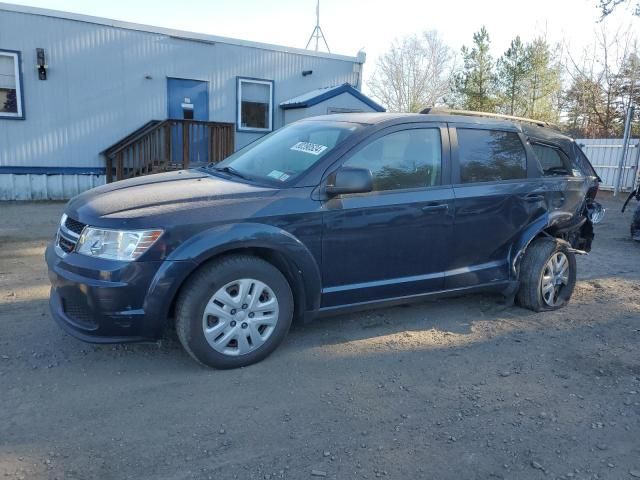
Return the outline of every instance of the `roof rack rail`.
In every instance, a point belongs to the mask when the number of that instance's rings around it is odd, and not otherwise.
[[[462,115],[484,117],[501,119],[522,122],[530,123],[540,127],[547,127],[559,130],[558,126],[550,122],[522,117],[484,112],[449,109],[434,107],[427,107],[419,113],[424,114],[441,114]]]

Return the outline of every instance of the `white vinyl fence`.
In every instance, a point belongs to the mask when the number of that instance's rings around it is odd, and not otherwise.
[[[600,188],[607,190],[609,189],[613,190],[615,186],[619,161],[623,146],[623,139],[575,139],[576,143],[580,146],[602,180]],[[622,173],[622,180],[620,184],[621,191],[629,191],[634,188],[638,172],[638,165],[640,161],[640,139],[631,139],[629,145],[623,166]]]

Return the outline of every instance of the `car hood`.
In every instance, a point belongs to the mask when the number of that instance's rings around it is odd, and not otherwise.
[[[143,223],[145,219],[157,223],[159,218],[168,216],[180,218],[187,211],[191,212],[199,210],[211,211],[211,207],[219,207],[241,203],[251,204],[274,194],[276,190],[226,179],[196,170],[181,170],[133,178],[104,185],[88,191],[72,199],[67,206],[66,211],[67,215],[84,223],[107,227],[111,226],[122,227],[124,223],[132,226]],[[216,208],[218,216],[222,216],[224,209]]]

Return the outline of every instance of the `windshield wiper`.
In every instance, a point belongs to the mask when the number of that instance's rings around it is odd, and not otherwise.
[[[216,171],[223,172],[233,176],[247,180],[249,180],[249,178],[242,174],[232,167],[228,166],[220,167],[213,166],[212,168]]]

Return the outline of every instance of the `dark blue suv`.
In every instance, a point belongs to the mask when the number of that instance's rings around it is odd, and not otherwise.
[[[84,193],[68,202],[55,239],[45,252],[52,286],[50,304],[54,318],[70,334],[86,341],[102,343],[156,340],[173,323],[183,347],[200,363],[219,368],[241,367],[266,358],[284,339],[294,318],[309,319],[334,312],[408,302],[438,295],[458,295],[473,291],[495,291],[535,311],[558,309],[570,299],[576,279],[575,254],[590,250],[594,224],[604,212],[594,200],[599,178],[575,142],[550,127],[531,120],[431,112],[427,114],[343,114],[318,117],[291,124],[264,137],[219,163],[205,168],[159,174],[112,183]]]

